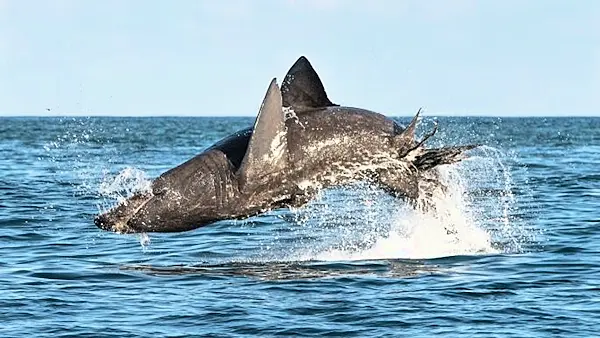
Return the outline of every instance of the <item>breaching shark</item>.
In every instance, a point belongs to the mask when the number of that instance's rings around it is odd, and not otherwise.
[[[419,111],[406,128],[384,115],[363,109],[337,105],[331,102],[318,75],[305,57],[300,57],[285,76],[280,89],[275,78],[271,81],[253,127],[239,131],[221,140],[190,160],[162,174],[152,182],[151,192],[140,192],[95,218],[95,224],[102,229],[123,233],[188,231],[220,220],[245,218],[278,208],[299,207],[310,201],[321,189],[365,180],[377,185],[397,197],[413,201],[426,192],[420,182],[427,180],[438,186],[442,185],[437,179],[436,168],[441,165],[454,163],[462,159],[464,151],[471,149],[473,145],[444,147],[431,149],[425,148],[424,142],[436,133],[437,125],[419,141],[414,137]]]

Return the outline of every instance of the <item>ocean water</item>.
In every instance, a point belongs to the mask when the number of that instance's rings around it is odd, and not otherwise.
[[[439,118],[440,130],[430,145],[481,143],[464,162],[441,168],[449,187],[447,194],[436,197],[437,215],[418,212],[365,183],[325,191],[307,206],[293,210],[280,210],[242,221],[224,221],[189,232],[170,234],[123,235],[102,231],[93,225],[93,216],[132,192],[150,184],[150,179],[186,160],[225,135],[252,124],[253,118],[0,118],[0,337],[233,337],[238,336],[451,337],[597,337],[600,318],[600,118]],[[419,130],[426,130],[435,118],[425,116]]]

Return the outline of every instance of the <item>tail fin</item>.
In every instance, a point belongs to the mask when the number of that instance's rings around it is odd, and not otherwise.
[[[464,152],[477,147],[480,145],[466,145],[464,146],[455,146],[438,148],[428,149],[423,149],[421,154],[415,157],[415,158],[412,162],[415,168],[419,171],[426,171],[441,165],[454,163],[464,159]]]
[[[415,136],[415,131],[418,118],[422,110],[419,110],[408,126],[399,134],[394,137],[394,142],[398,150],[399,158],[407,163],[405,170],[387,171],[379,173],[378,181],[386,190],[396,196],[403,196],[413,201],[417,200],[421,196],[430,194],[432,189],[445,189],[444,184],[438,180],[437,172],[431,170],[441,165],[454,163],[463,159],[465,151],[472,149],[479,145],[474,145],[454,146],[428,149],[424,147],[424,143],[436,133],[438,128],[437,122],[434,126],[421,140],[417,140]]]
[[[417,183],[416,189],[419,200],[415,200],[413,206],[418,207],[424,210],[432,210],[431,199],[437,191],[443,194],[447,193],[447,186],[442,180],[436,168],[441,165],[455,163],[465,158],[464,152],[479,146],[477,145],[467,145],[463,146],[457,146],[429,149],[423,149],[420,155],[416,156],[412,163],[415,169],[415,175]]]
[[[400,158],[406,157],[410,153],[415,150],[419,148],[431,137],[437,132],[438,126],[437,121],[434,122],[434,128],[428,133],[419,141],[417,141],[415,136],[416,126],[423,108],[419,108],[419,109],[407,127],[399,134],[394,137],[394,141],[398,148]]]
[[[478,145],[455,146],[429,149],[424,147],[424,143],[430,138],[435,135],[438,129],[438,125],[436,121],[432,130],[425,134],[421,140],[417,140],[415,136],[416,125],[422,109],[421,107],[415,116],[407,127],[398,135],[394,137],[395,142],[398,146],[400,158],[406,158],[415,157],[412,161],[413,168],[419,171],[427,171],[439,165],[455,163],[463,159],[463,152],[477,147]]]

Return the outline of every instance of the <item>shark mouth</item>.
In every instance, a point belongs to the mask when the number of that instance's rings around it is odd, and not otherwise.
[[[136,194],[104,213],[101,214],[95,217],[94,222],[96,226],[104,230],[111,231],[118,233],[130,233],[135,232],[128,224],[129,220],[155,196],[150,193],[136,193]]]

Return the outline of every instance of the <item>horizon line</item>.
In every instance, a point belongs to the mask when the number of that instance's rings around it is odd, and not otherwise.
[[[45,115],[37,114],[24,114],[6,115],[0,114],[0,118],[24,118],[28,117],[47,118],[63,118],[67,117],[80,118],[115,118],[119,117],[128,118],[166,118],[170,117],[177,118],[188,118],[192,117],[197,118],[252,118],[257,116],[255,115],[205,115],[183,114],[147,114],[143,115],[113,114],[52,114]],[[491,115],[469,114],[443,114],[435,115],[422,114],[423,117],[470,117],[509,118],[546,118],[550,117],[555,118],[571,118],[594,117],[600,117],[600,114],[595,115],[589,114],[560,115],[539,115],[525,114],[521,115],[517,114],[503,115]],[[388,117],[414,117],[414,114],[402,115],[384,115]]]

